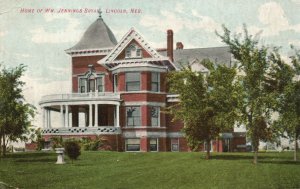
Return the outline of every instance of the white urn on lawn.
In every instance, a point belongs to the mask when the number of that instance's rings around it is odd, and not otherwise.
[[[55,149],[57,156],[57,160],[56,164],[64,164],[65,163],[64,158],[64,153],[65,149],[63,148],[55,148]]]

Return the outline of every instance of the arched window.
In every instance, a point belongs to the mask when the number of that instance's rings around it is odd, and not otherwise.
[[[125,53],[125,58],[142,58],[142,50],[139,46],[135,44],[132,44],[126,48]]]
[[[83,76],[79,77],[79,92],[82,93],[93,92],[97,91],[100,92],[104,92],[104,75],[102,75],[92,74],[90,73]]]

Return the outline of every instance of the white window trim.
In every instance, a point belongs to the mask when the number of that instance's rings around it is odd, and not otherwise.
[[[152,126],[152,115],[151,115],[150,116],[151,122],[151,126],[152,128],[156,128],[160,127],[160,115],[161,111],[160,110],[160,106],[149,106],[152,108],[153,107],[158,108],[158,125],[156,126]],[[150,115],[151,113],[151,111],[150,109]]]
[[[136,43],[133,43],[129,45],[129,46],[125,48],[125,59],[129,59],[142,58],[142,53],[143,55],[142,50],[143,49],[136,44]],[[141,52],[140,56],[137,55],[137,51],[140,50]],[[132,50],[130,50],[134,47],[136,50],[133,52],[135,53],[134,55]],[[129,49],[130,54],[130,58],[127,53],[128,51]]]
[[[113,73],[113,81],[114,91],[112,92],[116,93],[114,92],[118,92],[118,81],[119,83],[118,78],[119,80],[118,75],[116,72],[114,75]]]
[[[89,85],[88,80],[89,80],[87,76],[85,75],[80,75],[82,76],[78,76],[77,81],[78,79],[78,93],[81,93],[80,86],[80,79],[85,79],[85,92],[83,93],[87,93],[91,92],[86,90],[88,90],[88,83]],[[105,92],[105,74],[91,74],[94,75],[95,79],[95,92],[98,92],[97,82],[96,79],[102,77],[103,79],[103,92]]]
[[[126,138],[125,141],[125,152],[141,152],[141,139],[139,138]],[[138,151],[128,151],[127,148],[127,140],[129,139],[139,139],[140,143],[139,146],[140,144],[140,150]]]
[[[171,143],[171,151],[174,152],[179,152],[180,151],[180,147],[179,138],[177,138],[178,150],[176,151],[173,150],[172,145],[172,139],[175,140],[173,139],[175,138],[171,138],[170,145]]]
[[[150,152],[159,152],[159,138],[150,138],[150,141],[152,139],[156,139],[156,148],[157,146],[156,151],[151,151],[150,146],[151,144],[149,140],[149,148]]]
[[[137,92],[140,92],[142,87],[142,76],[141,72],[137,72],[133,71],[135,72],[125,72],[125,92],[135,92],[133,93]],[[127,91],[127,79],[126,74],[129,73],[139,73],[140,79],[140,81],[139,90],[135,91]]]
[[[142,117],[142,113],[141,106],[137,106],[133,105],[134,106],[125,106],[125,110],[126,112],[125,113],[126,123],[125,127],[128,128],[135,128],[142,127]],[[128,126],[127,123],[128,123],[127,116],[127,107],[139,107],[140,109],[140,123],[141,125],[137,126]]]
[[[151,72],[151,91],[154,92],[160,92],[161,91],[160,88],[160,76],[161,76],[160,72]],[[153,91],[152,88],[152,82],[153,84],[152,79],[152,73],[154,73],[158,74],[158,82],[157,80],[158,84],[158,91]]]

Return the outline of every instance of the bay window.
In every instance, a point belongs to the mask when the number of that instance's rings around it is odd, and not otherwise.
[[[156,72],[152,72],[151,75],[151,91],[155,92],[159,92],[160,91],[159,87],[160,89],[159,81],[160,83],[160,77],[159,79],[160,74]]]
[[[141,76],[139,72],[129,72],[125,74],[126,79],[125,77],[126,83],[126,91],[140,91],[140,82],[141,78],[140,78]]]
[[[151,126],[156,127],[160,126],[159,125],[159,121],[160,115],[159,117],[160,112],[160,108],[158,107],[152,106],[151,109],[150,113],[151,115]]]
[[[140,107],[136,106],[129,106],[131,107],[126,107],[126,126],[131,127],[137,126],[141,126],[141,116]]]

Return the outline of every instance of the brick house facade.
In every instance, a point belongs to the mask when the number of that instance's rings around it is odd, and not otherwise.
[[[173,30],[167,30],[167,48],[161,49],[153,49],[145,39],[132,27],[118,43],[113,33],[100,17],[88,28],[79,42],[73,47],[65,51],[72,57],[72,90],[70,94],[47,95],[41,98],[40,104],[43,114],[43,126],[42,135],[46,141],[50,141],[53,136],[60,136],[67,138],[95,137],[100,135],[114,151],[190,151],[182,133],[183,121],[171,122],[172,118],[164,113],[164,108],[178,101],[177,95],[168,94],[166,86],[166,76],[169,71],[175,71],[180,69],[180,62],[197,62],[204,58],[208,58],[218,63],[224,62],[230,66],[231,56],[226,47],[222,47],[202,49],[184,49],[181,42],[176,43],[176,49],[173,48]],[[211,151],[236,151],[246,143],[244,133],[239,134],[231,132],[211,143]],[[52,125],[51,111],[58,113],[60,118],[59,125]],[[200,66],[195,68],[205,72],[205,68]],[[199,148],[204,149],[205,145]]]

